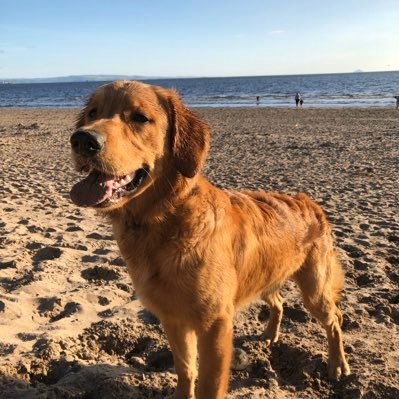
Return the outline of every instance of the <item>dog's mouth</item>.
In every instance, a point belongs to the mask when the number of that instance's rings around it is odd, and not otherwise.
[[[71,200],[78,206],[103,208],[114,204],[124,197],[135,192],[142,184],[148,175],[148,169],[144,167],[136,170],[136,171],[130,174],[118,177],[108,175],[97,170],[91,171],[87,177],[74,185],[70,193]]]

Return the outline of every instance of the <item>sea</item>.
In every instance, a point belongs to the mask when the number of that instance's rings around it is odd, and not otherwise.
[[[320,108],[327,107],[395,107],[395,101],[393,97],[399,95],[399,71],[391,72],[369,72],[329,74],[275,76],[195,78],[157,79],[146,79],[142,82],[177,89],[186,104],[192,107],[291,107],[295,104],[294,97],[296,92],[300,92],[304,99],[304,106]],[[0,82],[0,107],[27,108],[81,107],[88,95],[96,88],[108,82],[48,83],[10,84]]]

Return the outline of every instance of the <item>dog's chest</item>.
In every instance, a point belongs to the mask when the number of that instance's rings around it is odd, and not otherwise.
[[[164,313],[172,314],[179,309],[182,302],[196,302],[196,294],[201,285],[201,268],[203,264],[203,245],[192,237],[175,234],[164,235],[151,232],[145,232],[136,231],[132,234],[126,231],[121,234],[116,234],[117,241],[123,257],[127,264],[137,294],[143,304],[159,316]]]

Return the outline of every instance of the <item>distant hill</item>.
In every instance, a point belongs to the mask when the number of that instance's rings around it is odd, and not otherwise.
[[[41,78],[19,79],[0,79],[0,83],[59,83],[82,82],[94,82],[103,81],[126,80],[137,80],[154,79],[158,77],[148,77],[136,75],[75,75],[73,76],[66,76],[47,78]]]

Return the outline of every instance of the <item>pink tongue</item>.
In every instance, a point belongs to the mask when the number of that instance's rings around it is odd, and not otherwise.
[[[112,190],[115,179],[107,175],[96,172],[91,172],[86,178],[74,185],[70,193],[71,200],[78,206],[93,206],[98,204],[104,201],[112,196]]]

